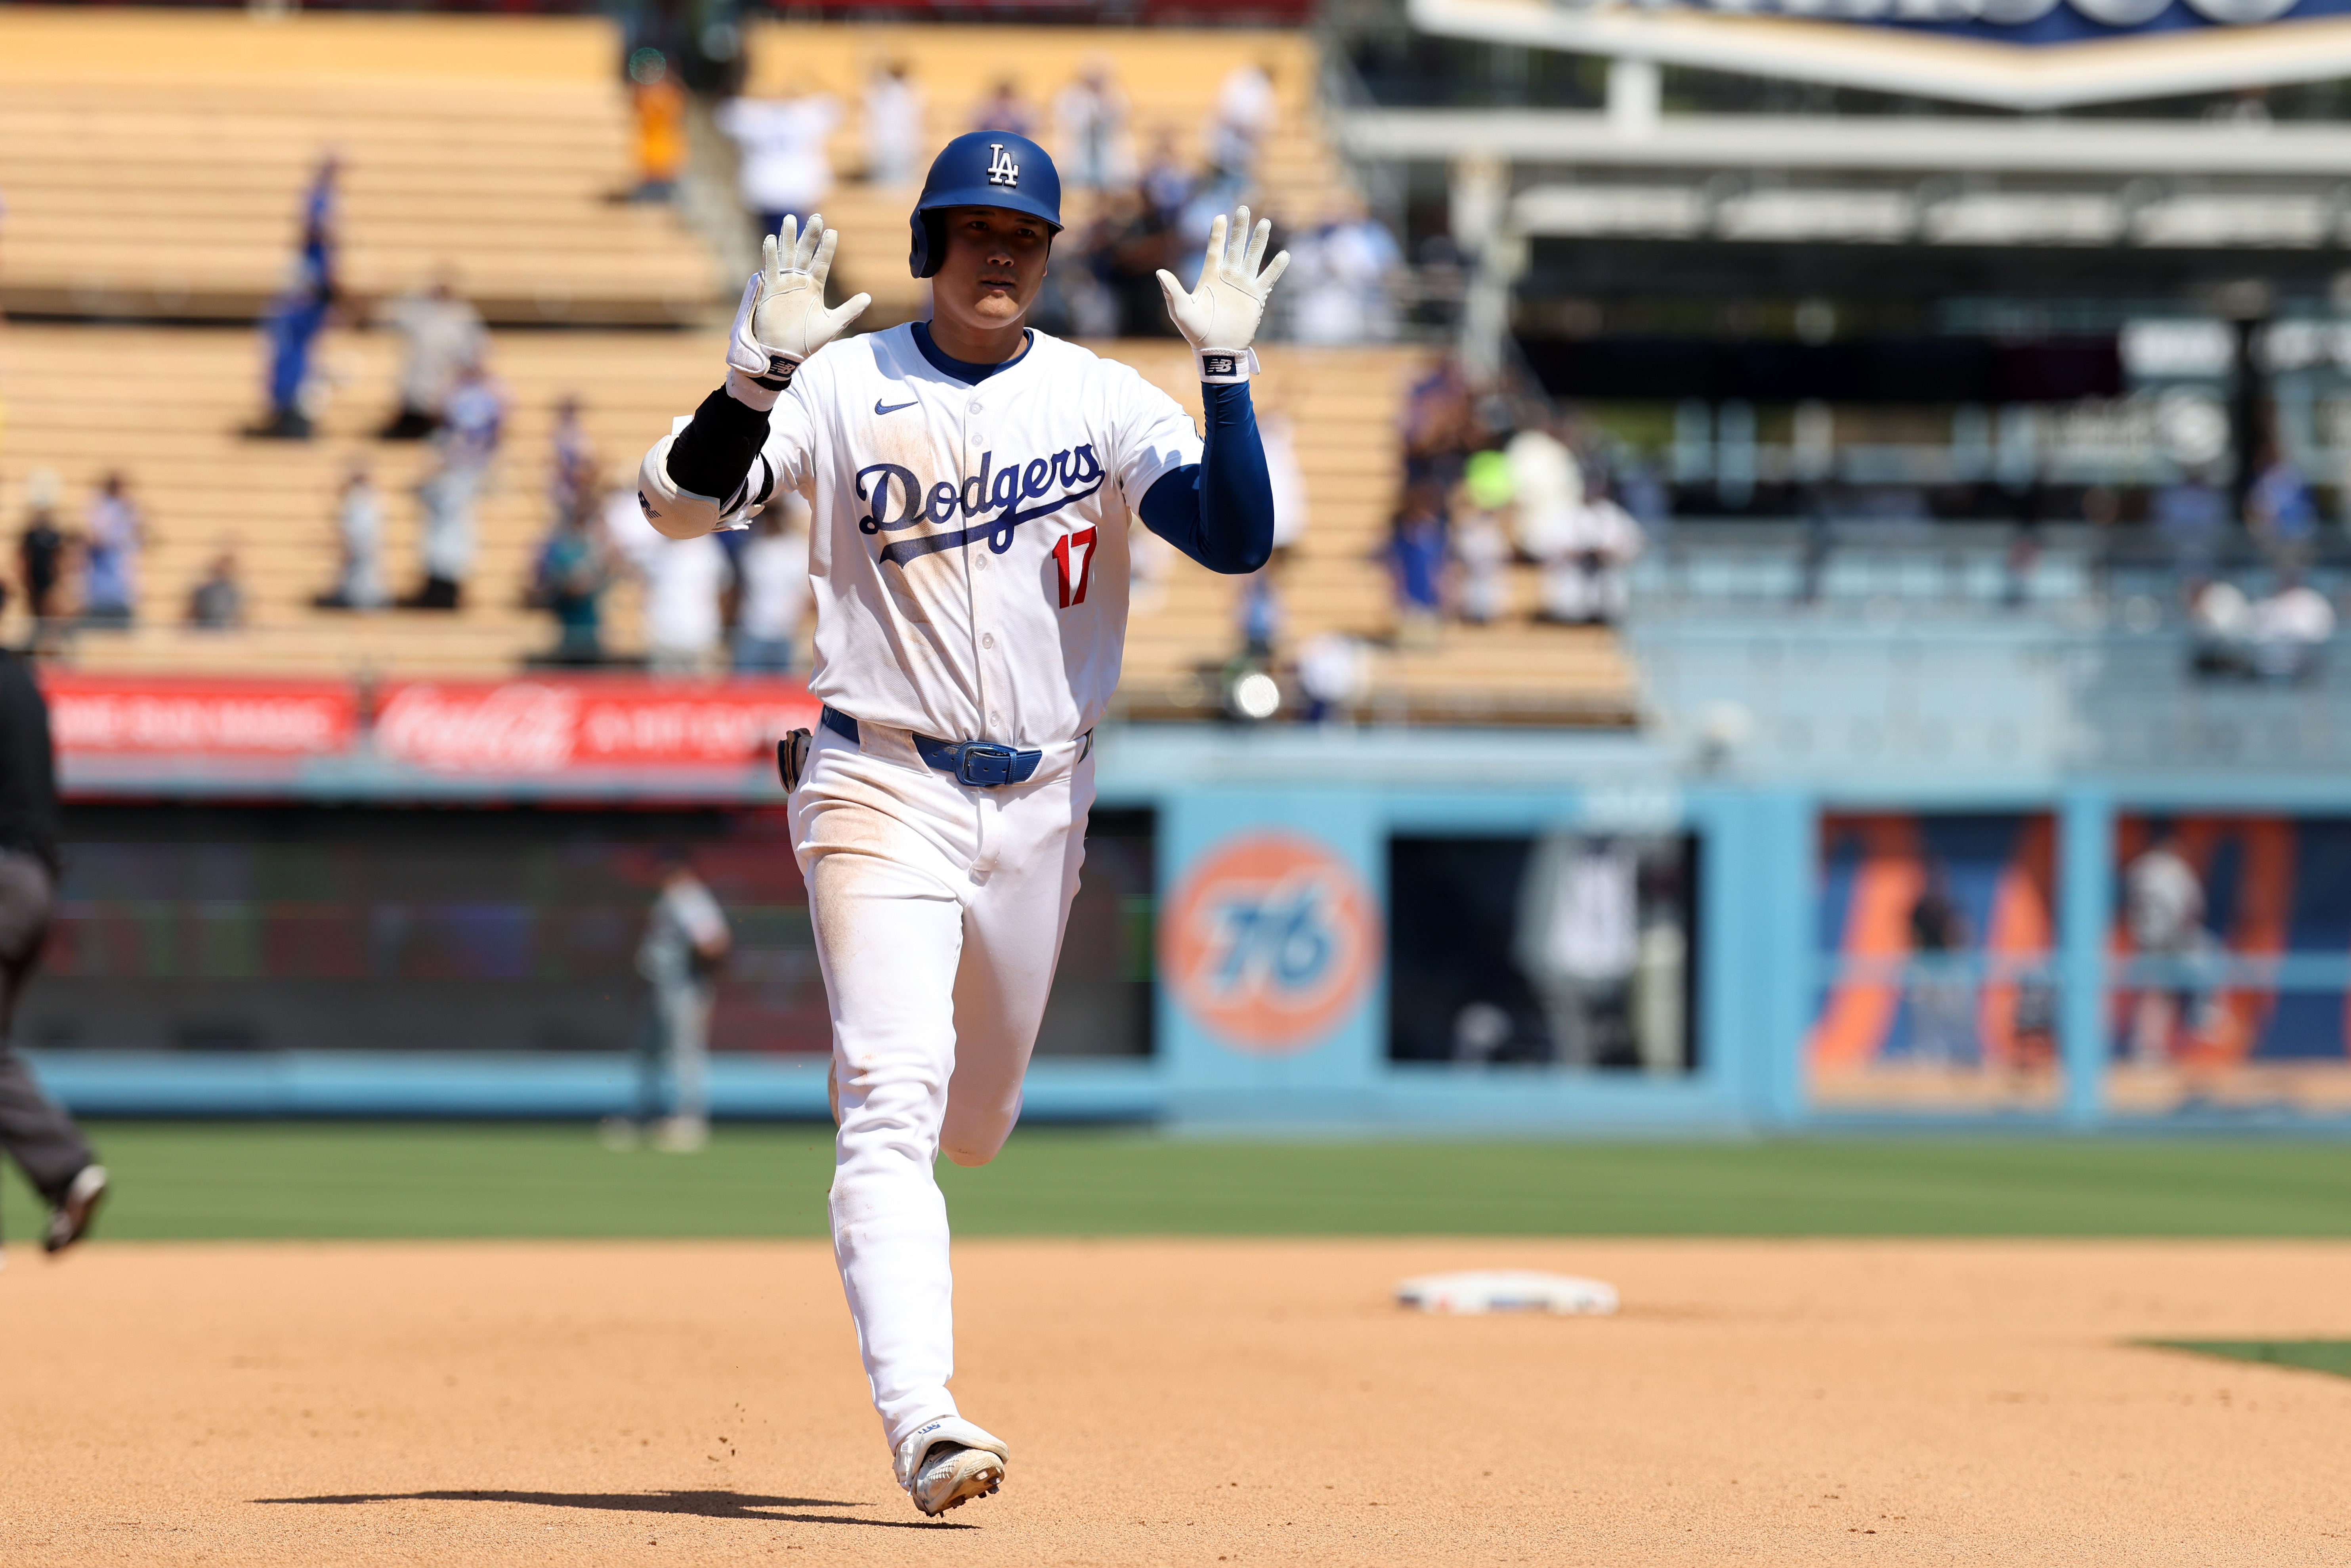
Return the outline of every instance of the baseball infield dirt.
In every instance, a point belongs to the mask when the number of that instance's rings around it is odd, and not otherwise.
[[[53,1266],[18,1251],[1,1281],[0,1561],[30,1563],[2351,1563],[2351,1381],[2134,1346],[2140,1338],[2351,1335],[2351,1245],[1428,1241],[990,1243],[987,1242],[957,1249],[963,1403],[1013,1447],[1006,1490],[928,1524],[892,1486],[827,1250],[811,1243],[99,1245]],[[1389,1304],[1392,1282],[1414,1271],[1489,1265],[1548,1268],[1615,1281],[1626,1305],[1615,1320],[1423,1318]]]

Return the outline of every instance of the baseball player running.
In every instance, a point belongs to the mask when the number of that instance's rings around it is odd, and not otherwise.
[[[940,1150],[965,1166],[989,1162],[1010,1134],[1075,889],[1094,783],[1091,736],[1119,678],[1128,601],[1131,516],[1213,571],[1248,574],[1269,559],[1274,507],[1249,391],[1252,340],[1286,252],[1264,263],[1270,225],[1216,219],[1196,287],[1159,273],[1173,319],[1198,356],[1206,432],[1132,369],[1026,327],[1060,225],[1060,180],[1045,151],[1019,135],[981,131],[956,139],[936,158],[912,218],[912,271],[933,281],[933,319],[835,342],[870,298],[825,308],[824,287],[837,238],[816,215],[769,238],[735,320],[725,383],[648,453],[640,474],[640,505],[653,527],[674,538],[739,526],[783,489],[802,492],[813,508],[810,569],[818,615],[811,689],[824,703],[820,727],[786,746],[790,818],[831,1013],[837,1160],[830,1203],[836,1258],[898,1479],[926,1516],[998,1490],[1008,1446],[962,1416],[946,1387],[953,1367],[948,1223],[932,1168]]]

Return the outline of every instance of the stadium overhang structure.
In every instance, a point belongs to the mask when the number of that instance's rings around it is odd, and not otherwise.
[[[1944,114],[1786,115],[1666,113],[1654,51],[1613,61],[1605,111],[1353,108],[1337,117],[1339,145],[1358,163],[1439,165],[1448,172],[1451,231],[1475,266],[1461,325],[1472,371],[1499,374],[1520,294],[1563,298],[1865,299],[1935,308],[1956,298],[2008,308],[2058,303],[2080,329],[2100,333],[2147,312],[2263,317],[2277,300],[2325,306],[2351,273],[2351,126],[2238,117],[2187,120]],[[2320,76],[2351,71],[2351,17],[2275,21],[2258,26],[2180,26],[2095,42],[1997,43],[1920,28],[1671,10],[1545,9],[1506,0],[1416,0],[1417,17],[1517,17],[1524,37],[1593,49],[1712,35],[1813,40],[1813,52],[1734,51],[1705,59],[1761,75],[1823,76],[1837,58],[1850,80],[2019,104],[2184,88],[2188,52],[2229,57],[2228,82],[2282,78],[2324,57]],[[2121,48],[2138,64],[2102,66],[2103,76],[2052,74],[2043,59]],[[1902,61],[1971,63],[1974,77],[1864,74]],[[2068,0],[2109,9],[2122,0]],[[2165,16],[2194,15],[2174,0]],[[1701,58],[1696,43],[1673,57]]]
[[[2345,0],[1736,0],[1724,4],[1552,4],[1542,0],[1408,0],[1413,26],[1431,35],[2028,111],[2330,79],[2351,74],[2351,5]]]
[[[1491,235],[1656,245],[1918,246],[1945,254],[2043,249],[2100,253],[2107,282],[2160,294],[2245,273],[2305,273],[2324,284],[2345,263],[2351,240],[2351,130],[2311,125],[2213,125],[2201,120],[1958,120],[1948,118],[1774,118],[1771,115],[1669,115],[1631,135],[1611,115],[1532,110],[1375,110],[1343,119],[1339,143],[1367,162],[1441,162],[1456,169],[1456,231],[1475,246]],[[1950,269],[1926,260],[1918,280]],[[2010,273],[2049,269],[2011,260]]]

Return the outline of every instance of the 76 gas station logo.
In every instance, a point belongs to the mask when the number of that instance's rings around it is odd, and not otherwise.
[[[1325,847],[1301,835],[1265,831],[1228,840],[1197,862],[1176,895],[1162,928],[1163,967],[1181,1004],[1213,1032],[1238,1049],[1271,1054],[1302,1048],[1327,1034],[1359,1002],[1382,953],[1382,932],[1370,895],[1351,866]]]

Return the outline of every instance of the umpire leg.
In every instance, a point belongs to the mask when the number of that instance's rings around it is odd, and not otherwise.
[[[16,1006],[33,970],[49,923],[53,887],[47,868],[37,859],[15,852],[0,851],[0,1148],[15,1160],[38,1192],[52,1204],[61,1201],[73,1178],[96,1160],[93,1149],[66,1113],[41,1092],[26,1064],[8,1043]]]

